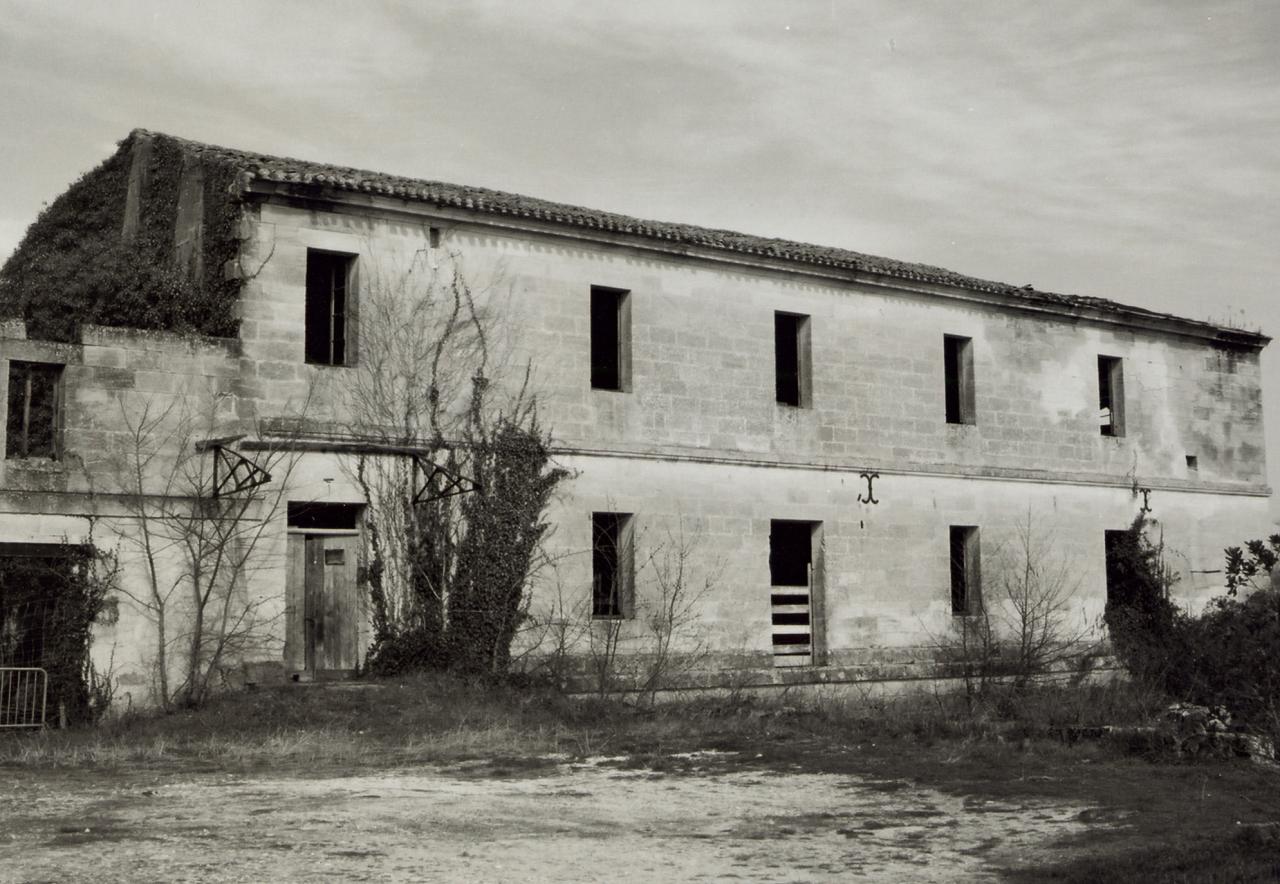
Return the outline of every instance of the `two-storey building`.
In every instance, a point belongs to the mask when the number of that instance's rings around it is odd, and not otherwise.
[[[127,536],[131,509],[93,475],[128,438],[121,414],[187,400],[193,388],[217,392],[224,424],[307,413],[292,441],[300,459],[245,592],[273,616],[259,659],[288,673],[356,667],[369,638],[360,578],[362,494],[349,469],[354,435],[338,394],[376,343],[362,337],[362,304],[371,290],[441,266],[460,267],[501,329],[510,365],[528,365],[558,462],[574,473],[550,511],[549,570],[531,587],[534,617],[572,610],[639,635],[655,586],[642,573],[647,548],[683,536],[701,592],[688,644],[706,651],[704,671],[747,670],[760,682],[929,676],[941,635],[996,593],[1029,525],[1072,576],[1071,618],[1097,627],[1106,598],[1107,532],[1126,529],[1141,509],[1159,522],[1181,599],[1196,606],[1217,590],[1222,547],[1259,533],[1268,518],[1258,357],[1267,337],[1091,298],[1055,294],[839,249],[627,217],[502,193],[213,147],[137,130],[106,163],[53,203],[6,268],[0,385],[9,391],[0,487],[0,553],[83,541],[93,517]],[[119,240],[153,256],[205,298],[186,307],[94,290],[82,244]],[[100,627],[98,654],[113,646],[121,683],[142,685],[154,643],[146,606],[123,600],[116,625]],[[65,302],[29,296],[45,273],[68,292]],[[309,612],[315,581],[344,597]],[[251,460],[262,439],[225,441],[225,449]],[[140,587],[136,549],[123,545],[124,575]],[[635,563],[615,552],[633,542]],[[185,323],[205,336],[173,333]]]

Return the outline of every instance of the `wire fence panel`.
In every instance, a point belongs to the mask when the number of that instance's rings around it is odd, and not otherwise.
[[[45,725],[48,685],[48,678],[45,670],[37,667],[0,667],[0,729],[15,728],[39,728]]]

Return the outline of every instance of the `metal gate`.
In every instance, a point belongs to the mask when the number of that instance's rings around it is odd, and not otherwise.
[[[45,723],[47,696],[47,671],[37,667],[0,667],[0,729],[17,728],[42,728]]]

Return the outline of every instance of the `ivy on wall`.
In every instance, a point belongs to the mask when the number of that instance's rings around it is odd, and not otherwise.
[[[239,280],[224,278],[223,267],[238,254],[239,201],[234,191],[238,169],[205,153],[196,155],[203,166],[203,273],[195,279],[175,263],[173,246],[180,183],[189,148],[167,136],[135,132],[122,142],[116,153],[77,181],[45,209],[27,231],[16,251],[0,270],[0,317],[25,319],[31,338],[73,342],[81,324],[86,323],[229,337],[238,331],[235,305],[239,292]],[[146,184],[141,194],[137,235],[127,242],[122,234],[133,157],[143,139],[151,139]]]

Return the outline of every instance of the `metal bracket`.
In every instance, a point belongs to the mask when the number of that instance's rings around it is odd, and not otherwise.
[[[1149,497],[1153,490],[1149,488],[1137,488],[1138,492],[1141,493],[1143,500],[1143,504],[1140,510],[1141,514],[1151,513],[1152,509],[1149,505]]]
[[[481,485],[472,479],[456,474],[443,467],[428,460],[422,456],[414,454],[410,456],[423,476],[422,484],[415,490],[412,503],[419,504],[482,490]]]
[[[214,453],[213,487],[211,497],[215,499],[230,494],[235,494],[262,486],[271,482],[271,475],[253,462],[236,452],[219,444],[214,444],[207,447]]]
[[[862,472],[859,477],[866,481],[866,494],[865,499],[861,492],[857,497],[858,502],[869,504],[877,504],[880,502],[874,497],[873,484],[873,480],[879,478],[878,472]]]

